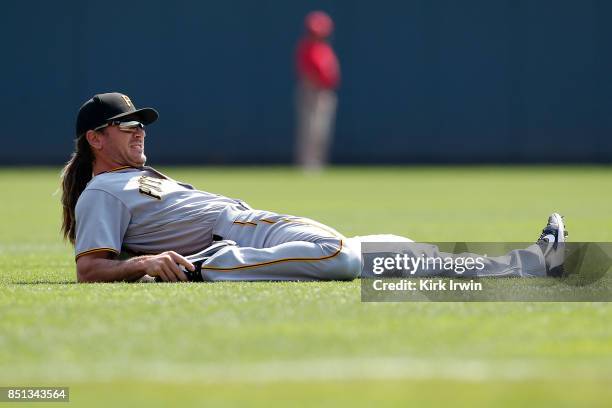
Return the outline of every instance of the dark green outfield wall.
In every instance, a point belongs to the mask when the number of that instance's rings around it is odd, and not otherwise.
[[[546,0],[292,1],[69,1],[4,1],[0,21],[3,57],[0,72],[3,92],[0,101],[2,115],[0,163],[59,163],[66,159],[72,143],[74,116],[79,105],[96,92],[119,90],[131,95],[136,104],[157,107],[161,119],[148,130],[148,152],[151,163],[287,162],[291,159],[293,124],[293,51],[305,12],[315,8],[324,8],[336,19],[337,31],[334,42],[344,71],[333,156],[335,162],[612,162],[612,1]]]

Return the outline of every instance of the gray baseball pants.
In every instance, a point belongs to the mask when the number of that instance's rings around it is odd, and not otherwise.
[[[351,280],[362,275],[362,265],[361,242],[387,241],[411,242],[406,238],[390,235],[367,236],[347,238],[332,228],[310,219],[258,210],[244,210],[228,207],[220,215],[213,229],[213,233],[220,239],[233,240],[238,245],[224,247],[202,264],[202,275],[205,281],[298,281],[321,280]],[[524,250],[516,250],[503,257],[485,258],[485,270],[478,276],[538,276],[545,273],[544,257],[536,244]],[[435,245],[420,244],[415,247],[413,255],[418,257],[423,253],[434,256],[457,256],[439,252]],[[417,271],[415,276],[430,276],[433,271]],[[364,276],[370,275],[371,271],[364,270]]]

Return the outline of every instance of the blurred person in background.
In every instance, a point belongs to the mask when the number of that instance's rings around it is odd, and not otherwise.
[[[327,162],[334,129],[337,101],[336,91],[340,80],[340,70],[337,58],[331,46],[327,40],[332,33],[335,25],[329,15],[321,11],[313,11],[305,17],[305,33],[298,43],[296,55],[296,64],[298,79],[296,95],[297,120],[295,157],[297,164],[307,171],[316,171],[321,169]]]

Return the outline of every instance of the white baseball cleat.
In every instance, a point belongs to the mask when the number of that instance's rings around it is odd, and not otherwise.
[[[565,243],[568,233],[565,227],[564,217],[557,213],[554,213],[549,216],[547,224],[543,230],[537,242],[543,252],[545,259],[547,271],[547,276],[560,277],[564,275],[563,265],[565,260]]]

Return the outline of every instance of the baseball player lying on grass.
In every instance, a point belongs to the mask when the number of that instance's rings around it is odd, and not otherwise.
[[[144,153],[145,127],[158,119],[158,113],[152,108],[137,109],[126,95],[118,93],[97,94],[81,106],[76,121],[76,150],[62,173],[63,234],[75,247],[78,282],[135,281],[150,278],[165,281],[349,280],[359,277],[362,271],[361,241],[382,240],[410,241],[406,238],[387,235],[347,238],[332,228],[309,219],[252,209],[242,201],[198,190],[189,185],[176,181],[145,165],[146,157]],[[550,218],[537,243],[525,249],[512,251],[504,257],[485,258],[484,269],[478,271],[478,276],[533,276],[558,275],[564,261],[564,255],[557,244],[565,240],[566,233],[562,217],[555,213]],[[433,245],[423,244],[414,256],[445,256]],[[120,261],[119,255],[121,251],[141,255]],[[438,271],[417,271],[417,275],[433,275]]]

